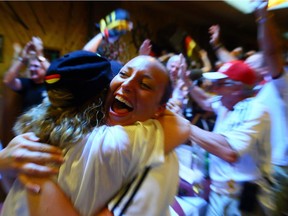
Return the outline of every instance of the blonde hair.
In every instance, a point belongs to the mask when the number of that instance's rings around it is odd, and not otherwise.
[[[105,116],[104,101],[107,90],[104,91],[97,96],[91,99],[80,106],[76,106],[73,102],[74,95],[66,91],[54,89],[48,91],[49,98],[45,98],[42,103],[37,106],[32,108],[28,111],[19,117],[13,129],[14,133],[17,135],[27,132],[33,132],[40,138],[41,142],[47,143],[64,148],[79,141],[87,134],[93,130],[93,128],[103,124]]]

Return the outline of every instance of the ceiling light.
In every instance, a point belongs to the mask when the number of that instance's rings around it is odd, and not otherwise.
[[[254,11],[255,5],[257,1],[255,2],[251,2],[251,0],[224,0],[225,2],[243,13],[248,14],[248,13],[252,13]],[[268,10],[272,10],[279,9],[283,8],[288,7],[288,0],[269,0],[268,6]]]

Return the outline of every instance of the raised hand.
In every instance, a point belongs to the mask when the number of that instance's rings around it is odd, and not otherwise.
[[[218,25],[213,25],[209,28],[210,40],[210,44],[213,46],[218,46],[220,43],[220,26]]]
[[[139,55],[149,55],[151,51],[152,47],[151,42],[149,39],[145,39],[147,40],[144,40],[139,49]]]
[[[13,42],[13,46],[14,54],[15,56],[19,56],[21,52],[22,48],[20,44],[15,42],[14,44]]]
[[[207,51],[203,49],[199,50],[198,52],[201,58],[203,58],[207,57]]]
[[[37,56],[42,56],[43,54],[43,43],[41,39],[41,38],[34,36],[32,38],[32,42],[34,46]]]
[[[118,40],[120,36],[133,29],[133,23],[130,19],[130,15],[129,12],[123,9],[116,9],[106,16],[105,18],[101,19],[99,24],[100,30],[103,36],[109,43],[113,43]]]
[[[185,84],[185,80],[188,79],[189,79],[187,71],[187,66],[184,55],[181,53],[179,54],[180,58],[180,61],[178,75],[182,81],[183,83],[183,80]]]
[[[32,41],[28,41],[30,42],[27,42],[22,51],[21,56],[22,57],[24,62],[27,62],[29,58],[29,56],[31,53],[32,52],[36,53],[35,47]]]

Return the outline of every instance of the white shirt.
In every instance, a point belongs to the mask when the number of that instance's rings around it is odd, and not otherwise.
[[[270,119],[269,114],[265,107],[257,102],[252,98],[248,98],[236,104],[233,111],[227,110],[224,106],[220,106],[217,111],[217,118],[214,129],[214,132],[225,136],[232,149],[236,150],[240,156],[236,162],[232,163],[227,162],[216,156],[210,154],[210,176],[212,181],[223,182],[228,182],[232,180],[236,182],[253,181],[260,179],[262,175],[270,175]],[[221,188],[215,188],[212,184],[211,189],[220,192]]]
[[[259,92],[256,97],[258,101],[268,107],[271,118],[271,137],[272,159],[272,164],[283,166],[288,166],[288,74],[286,71],[280,78],[267,82],[262,88]]]
[[[164,160],[164,137],[162,128],[159,122],[155,120],[149,120],[143,123],[138,122],[134,125],[125,127],[119,126],[110,127],[106,126],[95,128],[89,136],[80,143],[74,145],[68,149],[64,157],[65,163],[61,166],[58,178],[58,182],[60,186],[71,200],[78,211],[84,216],[92,215],[98,210],[102,209],[109,200],[121,189],[124,184],[128,182],[140,171],[147,165],[155,166],[161,164]],[[29,215],[26,203],[26,196],[22,186],[16,181],[6,199],[2,210],[1,215],[18,215],[20,216]]]
[[[151,169],[133,199],[126,212],[125,211],[125,216],[170,216],[170,211],[169,206],[173,203],[175,195],[177,194],[179,179],[179,169],[178,162],[176,154],[173,152],[165,156],[165,163]],[[114,213],[115,216],[119,215],[119,214],[123,208],[123,206],[130,197],[132,189],[129,191],[120,204],[115,210]],[[119,199],[119,195],[109,204],[109,208],[111,209]],[[130,187],[133,188],[134,184]]]

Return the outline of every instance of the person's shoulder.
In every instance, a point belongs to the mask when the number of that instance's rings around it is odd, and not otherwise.
[[[31,85],[31,79],[23,77],[20,77],[18,78],[21,84],[21,88],[20,89],[15,91],[15,92],[22,93],[26,91]]]
[[[125,126],[117,125],[110,126],[108,125],[100,125],[102,126],[96,127],[94,128],[91,134],[93,136],[105,135],[110,133],[118,133],[125,132],[124,127]]]
[[[135,138],[139,137],[141,136],[146,138],[144,139],[154,138],[159,137],[156,135],[160,134],[163,135],[163,129],[160,122],[158,120],[154,119],[149,119],[145,121],[138,121],[131,125],[124,126],[125,131],[129,134],[130,138],[134,137]]]
[[[249,105],[250,115],[255,117],[255,118],[259,117],[257,118],[269,118],[270,114],[269,113],[269,107],[267,106],[268,105],[263,103],[259,100],[258,100],[257,96],[251,99],[251,104]]]
[[[18,79],[22,81],[20,82],[30,82],[33,81],[29,78],[25,77],[19,77]]]
[[[129,132],[126,131],[123,126],[119,125],[112,126],[102,125],[104,126],[95,127],[89,136],[88,142],[92,144],[93,146],[93,142],[96,146],[99,146],[95,148],[97,148],[100,146],[104,146],[114,149],[112,148],[117,148],[117,146],[123,147],[127,144],[129,144]]]
[[[22,77],[17,78],[19,79],[22,84],[25,83],[30,83],[32,80],[28,78]]]
[[[35,84],[31,79],[23,77],[19,78],[19,79],[22,85],[22,88],[26,88]]]
[[[162,128],[161,123],[156,119],[149,119],[145,121],[137,121],[134,125],[135,127],[140,128],[144,128],[145,130],[150,129],[154,130],[154,129],[158,128]]]

